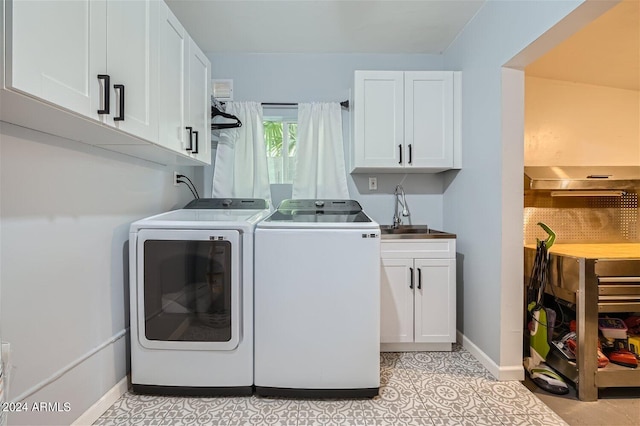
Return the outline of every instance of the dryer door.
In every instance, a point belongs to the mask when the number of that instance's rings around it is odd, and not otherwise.
[[[144,229],[139,231],[137,241],[136,306],[138,314],[131,318],[137,318],[138,338],[142,346],[151,349],[233,350],[238,346],[240,339],[240,284],[241,244],[239,230],[182,230]]]

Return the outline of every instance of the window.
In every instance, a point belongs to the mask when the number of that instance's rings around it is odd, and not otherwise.
[[[297,123],[292,119],[275,118],[269,117],[264,119],[264,136],[266,147],[269,178],[271,184],[292,183],[295,172],[296,160],[295,162],[297,135]]]

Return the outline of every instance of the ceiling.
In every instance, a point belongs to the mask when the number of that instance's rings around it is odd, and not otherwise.
[[[532,76],[640,91],[640,0],[624,0],[561,43],[536,61],[525,67],[526,76]]]
[[[483,5],[485,0],[180,0],[165,0],[169,6],[202,50],[208,53],[360,53],[439,54],[446,50],[459,33]],[[640,2],[636,0],[623,1],[525,68],[526,75],[635,90],[640,90]]]
[[[202,50],[207,53],[376,53],[439,54],[446,49],[483,4],[485,0],[388,0],[384,1],[354,0],[166,0],[168,5]]]

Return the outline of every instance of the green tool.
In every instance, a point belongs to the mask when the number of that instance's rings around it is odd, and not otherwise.
[[[549,226],[542,222],[538,222],[537,225],[538,225],[548,234],[548,238],[545,241],[545,245],[547,250],[552,246],[556,238],[556,234]],[[538,246],[540,242],[538,238]]]

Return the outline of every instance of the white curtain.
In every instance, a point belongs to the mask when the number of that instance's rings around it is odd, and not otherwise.
[[[227,102],[225,111],[238,117],[242,123],[242,127],[221,130],[220,137],[217,148],[214,168],[212,197],[217,198],[229,197],[234,198],[258,198],[267,199],[271,206],[271,201],[263,123],[262,105],[257,102]]]
[[[341,108],[340,103],[300,103],[298,107],[298,134],[296,160],[296,173],[293,180],[292,199],[348,199],[349,195],[347,186],[343,147]]]

